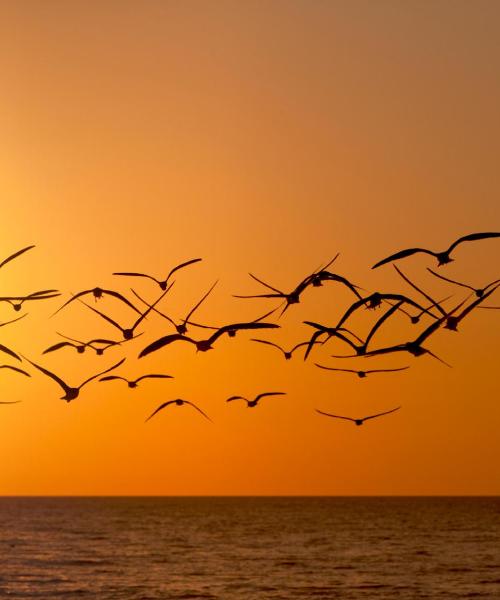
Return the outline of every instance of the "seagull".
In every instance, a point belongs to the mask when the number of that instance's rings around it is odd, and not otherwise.
[[[172,275],[177,271],[189,265],[193,264],[202,260],[202,258],[196,258],[182,263],[171,269],[167,276],[164,280],[160,280],[150,275],[142,273],[130,272],[114,272],[113,275],[126,276],[139,277],[143,277],[148,278],[156,282],[164,292],[167,289],[169,280]]]
[[[317,363],[315,363],[316,366],[322,369],[333,371],[338,371],[352,373],[356,374],[360,378],[366,378],[368,374],[373,373],[395,372],[405,370],[409,368],[409,366],[404,367],[400,368],[386,369],[359,370],[348,369],[336,368],[324,366]]]
[[[304,355],[304,361],[306,360],[314,344],[319,343],[316,340],[320,335],[327,334],[327,339],[320,343],[323,344],[327,342],[330,337],[335,336],[337,331],[344,331],[348,333],[357,339],[361,344],[364,341],[355,334],[349,330],[345,328],[329,327],[313,322],[309,321],[304,321],[303,323],[308,325],[316,329],[316,330],[312,335],[310,340],[309,340],[307,349]]]
[[[77,387],[70,387],[61,379],[56,375],[43,367],[33,362],[25,357],[24,358],[33,366],[59,384],[65,393],[61,398],[69,402],[77,398],[82,387],[94,379],[120,366],[125,361],[125,357],[111,367],[97,374],[92,376],[87,379]]]
[[[129,388],[136,388],[141,380],[148,378],[162,378],[160,379],[173,378],[169,375],[159,374],[145,374],[134,380],[129,380],[123,377],[119,376],[112,375],[103,377],[98,380],[101,381],[122,380],[126,382]]]
[[[470,304],[457,316],[451,315],[448,316],[444,328],[454,331],[457,331],[457,327],[460,321],[475,308],[482,302],[486,299],[494,292],[500,287],[500,284],[497,284],[496,286],[480,296]]]
[[[269,396],[286,395],[286,392],[265,392],[267,393],[262,393],[258,395],[252,400],[248,400],[247,398],[240,396],[232,396],[225,401],[230,402],[239,399],[246,401],[247,405],[247,408],[251,408],[256,406],[261,398]]]
[[[122,341],[117,341],[98,338],[93,339],[88,342],[84,342],[64,335],[58,332],[55,332],[59,335],[69,341],[60,342],[51,346],[41,353],[44,354],[58,350],[64,347],[72,347],[76,349],[77,353],[85,353],[86,348],[90,348],[96,352],[96,355],[103,355],[104,351],[110,347],[121,345]],[[95,344],[100,344],[105,345],[102,347],[96,347]],[[140,334],[130,339],[134,339],[143,334]]]
[[[366,420],[371,419],[385,415],[389,414],[398,410],[402,407],[400,406],[391,410],[361,418],[357,419],[349,417],[330,414],[316,409],[316,412],[325,416],[342,419],[348,420],[354,422],[358,426],[362,425]]]
[[[158,339],[149,345],[140,352],[139,357],[140,358],[169,344],[180,340],[189,342],[195,345],[198,351],[204,352],[212,349],[215,342],[221,335],[227,333],[229,337],[233,337],[238,330],[253,329],[262,329],[279,328],[279,325],[270,323],[250,322],[252,323],[242,323],[227,325],[220,328],[207,339],[197,341],[187,336],[180,334],[171,334]]]
[[[305,346],[308,346],[311,342],[307,341],[296,344],[290,351],[285,351],[282,347],[275,343],[265,340],[252,338],[251,341],[257,342],[271,346],[276,348],[282,352],[286,360],[290,360],[292,358],[292,354],[298,349]],[[314,341],[313,344],[317,344],[322,343]]]
[[[79,299],[79,301],[93,311],[100,315],[104,319],[117,328],[120,329],[125,340],[129,340],[133,338],[139,336],[134,336],[134,331],[136,328],[155,306],[168,292],[171,288],[173,284],[171,284],[161,295],[145,312],[140,314],[138,318],[130,328],[125,328],[121,327],[118,323],[108,316]]]
[[[176,329],[178,334],[185,334],[187,331],[187,324],[193,324],[189,320],[194,313],[209,295],[212,291],[218,282],[217,280],[211,287],[204,295],[195,305],[188,313],[181,323],[177,324],[168,316],[162,312],[155,308],[153,308],[154,312],[160,315],[169,321]],[[136,297],[143,302],[146,306],[151,307],[149,303],[148,303],[132,289],[132,291],[136,296]],[[202,326],[198,325],[199,327],[203,327],[213,329],[210,327]]]
[[[15,311],[20,311],[24,302],[28,301],[48,299],[59,296],[58,290],[44,290],[32,293],[26,296],[12,296],[0,297],[0,301],[4,301],[8,303],[12,306]]]
[[[210,421],[212,421],[209,416],[193,403],[189,401],[181,399],[175,399],[163,403],[147,418],[145,422],[149,421],[149,420],[159,412],[168,406],[174,404],[179,406],[186,405],[190,405]]]
[[[384,264],[410,256],[416,253],[422,252],[433,256],[438,260],[438,267],[451,262],[454,260],[450,256],[451,252],[460,244],[467,241],[474,241],[483,239],[500,237],[500,232],[486,232],[482,233],[475,233],[464,236],[453,242],[448,249],[441,252],[436,252],[422,248],[413,248],[403,250],[383,259],[372,266],[372,270]]]
[[[5,259],[0,263],[0,268],[1,268],[9,262],[22,254],[27,251],[35,247],[34,245],[30,245],[16,252]]]
[[[74,295],[61,306],[52,316],[56,314],[65,307],[75,300],[83,296],[88,294],[92,294],[96,300],[101,299],[104,295],[108,295],[113,297],[119,300],[124,303],[138,313],[141,314],[139,310],[128,300],[124,296],[118,292],[98,287],[82,291]]]
[[[482,288],[475,288],[467,284],[462,283],[443,276],[435,272],[432,269],[428,268],[426,269],[433,275],[438,278],[453,284],[472,290],[479,299],[487,292],[489,288],[500,282],[500,278],[488,284]]]

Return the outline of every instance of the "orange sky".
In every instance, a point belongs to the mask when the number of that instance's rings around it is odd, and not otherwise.
[[[158,292],[151,282],[112,277],[116,269],[164,274],[175,264],[199,256],[204,261],[181,272],[161,308],[178,318],[218,279],[219,283],[196,319],[218,324],[255,318],[276,304],[265,300],[237,300],[230,295],[262,292],[248,271],[285,290],[340,251],[335,270],[368,290],[409,291],[389,266],[370,271],[372,263],[399,249],[417,245],[441,250],[461,234],[499,229],[500,61],[499,4],[492,2],[196,2],[121,2],[98,3],[60,1],[11,3],[0,6],[0,70],[2,74],[0,172],[3,223],[0,260],[29,243],[37,247],[1,269],[1,296],[58,287],[64,297],[27,306],[28,318],[2,329],[2,342],[75,383],[127,356],[120,373],[132,377],[151,370],[173,374],[174,380],[145,382],[135,391],[118,382],[89,384],[76,401],[66,405],[56,384],[31,368],[31,380],[7,371],[0,373],[1,398],[23,403],[0,407],[0,447],[3,459],[0,494],[500,494],[499,461],[498,311],[476,311],[463,321],[459,334],[441,330],[428,346],[454,366],[451,370],[429,357],[392,356],[369,363],[378,367],[412,366],[407,372],[362,379],[320,370],[297,357],[287,363],[271,349],[251,342],[249,333],[218,342],[213,351],[199,355],[187,344],[172,345],[137,362],[137,354],[147,343],[171,331],[165,321],[151,316],[140,339],[100,357],[65,350],[41,357],[42,350],[59,340],[56,331],[78,338],[117,336],[113,329],[76,303],[49,319],[70,293],[100,285],[128,293],[132,284],[152,301]],[[349,293],[333,284],[305,292],[302,303],[289,309],[276,332],[258,336],[292,345],[310,335],[303,319],[333,324],[353,299]],[[443,273],[479,286],[499,277],[500,244],[494,240],[460,246]],[[464,298],[461,290],[433,280],[424,268],[436,263],[421,254],[399,265],[435,296],[455,295],[451,303]],[[401,405],[402,411],[361,427],[316,415],[314,408],[357,417]],[[185,407],[171,407],[144,425],[144,420],[161,401],[179,397],[193,400],[211,416],[213,425]],[[232,394],[252,395],[270,389],[287,391],[252,410],[223,401]],[[389,324],[379,343],[415,334],[400,315]],[[345,352],[341,342],[331,342],[312,357],[325,364],[347,366],[328,355]],[[125,322],[129,313],[107,298],[98,307]],[[364,335],[374,315],[363,314],[352,322]],[[18,315],[6,304],[0,305],[1,322]],[[348,366],[368,365],[361,358]]]

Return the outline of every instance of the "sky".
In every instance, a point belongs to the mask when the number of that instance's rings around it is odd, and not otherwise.
[[[499,3],[491,1],[331,1],[211,2],[109,1],[101,2],[28,1],[0,4],[0,136],[1,259],[30,244],[37,246],[0,270],[1,296],[20,295],[52,287],[62,292],[59,298],[25,304],[28,317],[1,330],[1,343],[75,384],[127,357],[117,373],[132,378],[151,371],[173,375],[171,380],[145,381],[131,391],[124,382],[91,382],[72,403],[63,402],[58,385],[33,368],[2,355],[1,361],[27,369],[30,379],[5,369],[0,372],[0,399],[21,402],[0,407],[1,495],[386,495],[500,494],[499,446],[498,310],[475,310],[462,322],[458,334],[440,329],[427,343],[452,369],[427,356],[416,358],[401,353],[376,359],[336,360],[330,355],[347,353],[341,341],[332,339],[303,362],[300,352],[287,362],[276,350],[251,341],[251,332],[218,341],[211,352],[201,353],[181,341],[139,360],[138,353],[150,342],[173,331],[162,317],[149,315],[139,338],[98,356],[66,349],[42,356],[43,349],[61,340],[57,332],[84,340],[99,336],[119,339],[119,332],[77,302],[51,316],[71,294],[100,285],[133,298],[131,287],[152,302],[161,290],[151,281],[113,276],[114,271],[141,271],[164,277],[174,265],[196,257],[204,259],[175,274],[175,285],[158,307],[178,319],[218,280],[213,292],[195,315],[198,322],[218,325],[255,319],[278,305],[274,300],[233,298],[264,292],[248,272],[285,291],[340,252],[332,268],[366,290],[406,293],[419,300],[388,264],[373,271],[372,264],[399,249],[418,246],[441,251],[459,236],[478,231],[499,231],[500,73]],[[281,328],[255,336],[291,346],[311,336],[304,319],[334,325],[355,298],[348,290],[334,283],[311,289],[277,321]],[[487,240],[459,246],[442,274],[479,287],[499,277],[500,243]],[[453,306],[468,296],[465,290],[433,278],[425,269],[436,265],[432,257],[419,254],[398,264],[422,288]],[[405,341],[424,325],[411,325],[405,315],[395,315],[377,335],[376,345]],[[411,368],[365,378],[317,369],[315,362],[339,368]],[[316,414],[315,409],[356,418],[398,407],[400,411],[360,426]],[[212,424],[188,407],[170,406],[146,424],[145,419],[160,403],[175,398],[189,399],[211,416]],[[265,399],[254,409],[224,401],[231,395],[253,396],[264,391],[284,391],[288,395]],[[133,314],[112,298],[89,302],[124,324]],[[379,312],[360,311],[349,325],[365,336]],[[18,316],[6,302],[0,302],[0,322]]]

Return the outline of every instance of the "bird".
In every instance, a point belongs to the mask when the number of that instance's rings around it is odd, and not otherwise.
[[[35,247],[34,245],[30,245],[16,252],[5,259],[0,263],[0,268],[1,268],[9,262],[29,250]]]
[[[313,274],[309,280],[309,284],[315,287],[321,286],[324,281],[333,281],[341,283],[357,296],[358,299],[361,299],[361,296],[357,290],[360,289],[359,286],[355,285],[348,280],[344,277],[337,274],[331,272],[325,269],[323,269],[318,272]]]
[[[153,311],[160,315],[170,322],[176,329],[178,334],[185,334],[187,331],[187,323],[197,326],[189,321],[189,320],[194,313],[209,295],[217,284],[218,282],[217,280],[211,287],[204,295],[194,306],[188,313],[184,319],[178,324],[172,319],[167,315],[155,308],[153,308]],[[150,304],[145,301],[138,293],[133,290],[132,291],[138,299],[142,301],[145,305],[150,307]],[[209,327],[198,325],[199,327],[203,327],[213,329]]]
[[[247,405],[247,409],[248,408],[256,407],[261,398],[269,396],[286,395],[286,392],[266,392],[257,395],[253,400],[248,400],[247,398],[240,396],[232,396],[225,401],[229,402],[240,399],[246,401]]]
[[[59,335],[69,341],[60,342],[51,346],[42,352],[43,355],[60,349],[64,347],[72,347],[76,349],[77,353],[81,354],[84,353],[87,348],[90,348],[96,352],[96,355],[102,355],[106,349],[117,345],[121,345],[122,341],[117,341],[98,338],[93,339],[88,342],[83,342],[60,333],[56,332]],[[102,347],[96,347],[95,344],[102,344]],[[134,339],[143,334],[140,334],[130,339]]]
[[[99,381],[122,380],[126,382],[129,388],[134,388],[138,387],[138,383],[142,380],[148,378],[162,378],[160,379],[172,378],[172,376],[163,374],[146,374],[141,376],[134,380],[129,380],[123,377],[119,376],[111,375],[100,378]]]
[[[4,405],[9,404],[13,404],[21,402],[21,401],[17,400],[19,401],[0,401],[0,404]]]
[[[399,301],[388,309],[377,321],[368,334],[364,342],[359,345],[353,342],[340,332],[338,328],[334,329],[331,336],[336,337],[342,340],[352,347],[355,352],[355,356],[365,356],[368,352],[368,347],[369,343],[376,332],[387,319],[395,312],[396,312],[404,301]],[[336,357],[339,358],[346,358],[344,357]]]
[[[467,284],[462,283],[443,276],[437,273],[431,269],[427,268],[428,271],[433,275],[438,278],[453,284],[472,290],[479,299],[487,292],[489,288],[500,282],[500,278],[488,284],[482,288],[475,288]]]
[[[416,324],[419,323],[421,318],[426,314],[433,317],[433,318],[438,319],[435,315],[430,312],[429,310],[439,305],[441,309],[441,304],[442,304],[451,298],[453,296],[448,296],[438,301],[435,301],[426,308],[423,309],[416,314],[415,315],[411,314],[400,306],[398,309],[398,311],[406,315],[409,319],[412,324]],[[386,301],[388,304],[393,305],[391,302]]]
[[[168,292],[171,288],[173,284],[171,284],[152,305],[148,307],[146,311],[139,316],[131,327],[127,328],[124,328],[111,318],[100,311],[87,304],[80,299],[78,300],[88,308],[101,316],[101,317],[120,330],[125,340],[129,340],[133,338],[139,336],[134,336],[134,331],[136,328],[155,306]]]
[[[500,284],[497,284],[496,286],[477,298],[471,303],[458,315],[448,315],[444,328],[454,331],[457,331],[457,327],[460,321],[475,308],[482,302],[485,300],[500,287]]]
[[[178,406],[186,405],[190,405],[200,413],[207,419],[210,421],[212,421],[208,415],[193,403],[189,401],[178,398],[173,400],[167,401],[163,403],[155,409],[151,415],[144,421],[147,422],[159,412],[168,406],[174,404]]]
[[[252,338],[250,341],[258,342],[259,343],[268,345],[276,348],[282,352],[286,360],[290,360],[294,352],[301,347],[308,346],[310,342],[308,341],[303,342],[296,344],[290,351],[286,351],[279,345],[275,343],[265,340]],[[319,344],[322,342],[316,342],[316,341],[312,344]]]
[[[360,378],[366,378],[368,374],[373,373],[393,372],[405,370],[409,368],[409,366],[399,368],[387,369],[358,370],[338,368],[329,367],[315,363],[316,366],[322,369],[333,371],[338,371],[351,373],[355,374]]]
[[[242,298],[281,298],[285,301],[283,309],[280,316],[288,309],[290,305],[300,303],[300,296],[310,284],[316,281],[316,286],[320,284],[314,278],[317,273],[313,272],[301,281],[295,288],[295,289],[288,293],[283,292],[259,279],[251,273],[248,274],[259,283],[274,293],[261,294],[257,295],[233,295],[233,297]],[[338,253],[329,263],[320,269],[320,271],[325,269],[331,265],[335,261],[338,256]]]
[[[21,310],[23,303],[28,301],[41,300],[53,298],[62,295],[56,290],[44,290],[32,293],[26,296],[10,296],[0,297],[0,301],[4,301],[10,304],[16,312]]]
[[[474,241],[483,239],[500,237],[500,232],[483,232],[481,233],[475,233],[466,235],[458,239],[451,244],[448,249],[440,252],[436,252],[422,248],[411,248],[400,251],[383,259],[372,266],[372,270],[387,263],[407,257],[417,253],[422,252],[433,256],[438,260],[438,267],[451,262],[454,260],[450,256],[451,252],[460,244],[467,241]]]
[[[325,326],[315,322],[307,321],[302,322],[316,329],[308,342],[308,346],[304,355],[304,362],[308,357],[308,356],[311,351],[313,346],[318,343],[324,344],[330,337],[334,336],[337,331],[344,331],[348,333],[357,339],[361,344],[364,341],[355,334],[349,330],[345,328],[338,328]],[[317,338],[323,334],[327,334],[327,339],[322,342],[317,342]]]
[[[60,398],[67,401],[68,403],[78,397],[81,389],[86,384],[100,376],[120,366],[126,359],[122,359],[111,367],[99,373],[88,378],[77,387],[72,387],[66,384],[60,377],[43,367],[23,356],[30,364],[59,384],[65,394]]]
[[[353,418],[344,416],[336,415],[321,411],[317,409],[316,410],[319,414],[330,417],[342,419],[347,420],[354,422],[356,426],[363,425],[364,421],[385,415],[392,413],[400,409],[401,406],[396,407],[396,408],[383,412],[361,418]]]
[[[175,341],[186,341],[195,345],[197,350],[203,352],[210,350],[217,339],[222,335],[227,333],[229,337],[233,337],[238,330],[279,328],[279,325],[270,323],[250,322],[252,323],[240,323],[223,326],[216,331],[208,339],[197,341],[187,336],[180,334],[171,334],[158,339],[150,344],[139,353],[139,359]]]
[[[141,314],[139,310],[127,299],[120,293],[113,290],[110,290],[98,287],[82,291],[74,295],[68,300],[58,309],[54,312],[52,316],[56,314],[65,307],[75,300],[83,296],[88,294],[92,294],[96,300],[101,299],[103,295],[107,295],[115,298],[119,300],[124,303],[138,313]]]
[[[432,303],[428,310],[423,311],[435,318],[436,318],[434,314],[429,309],[435,307],[442,316],[446,316],[446,311],[441,307],[440,302],[436,301],[427,293],[419,287],[413,282],[395,265],[392,265],[401,278],[407,283],[415,290],[419,293],[427,300]]]
[[[31,377],[31,375],[27,372],[17,367],[9,365],[0,365],[0,369],[5,369],[12,370],[19,373],[24,375],[28,377]]]
[[[148,278],[156,282],[164,292],[167,289],[169,280],[172,275],[177,271],[189,265],[193,264],[202,260],[202,258],[195,258],[182,263],[171,269],[170,271],[164,280],[160,280],[148,274],[133,272],[114,272],[113,275],[124,276],[141,277]]]

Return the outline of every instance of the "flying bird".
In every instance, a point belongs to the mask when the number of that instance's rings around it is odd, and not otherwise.
[[[246,398],[241,396],[232,396],[225,401],[229,402],[240,399],[245,401],[247,404],[247,408],[251,408],[257,406],[258,402],[264,397],[282,395],[286,395],[286,392],[265,392],[267,393],[262,393],[258,395],[252,400]]]
[[[148,378],[155,378],[159,379],[159,378],[163,379],[172,378],[172,376],[163,374],[146,374],[141,376],[134,380],[129,380],[123,377],[119,376],[111,375],[100,378],[99,381],[121,380],[126,382],[129,388],[136,388],[141,380]]]
[[[500,278],[488,284],[482,288],[475,288],[469,285],[443,276],[435,272],[432,269],[428,268],[427,269],[431,274],[440,279],[448,282],[468,289],[473,291],[478,298],[480,298],[487,292],[489,288],[493,287],[496,284],[500,282]]]
[[[150,305],[144,313],[140,313],[140,316],[136,320],[130,328],[124,328],[111,318],[100,311],[87,304],[80,299],[78,300],[88,308],[101,316],[101,317],[120,330],[125,340],[130,340],[133,338],[139,336],[134,336],[134,331],[143,320],[154,308],[162,299],[168,292],[171,288],[173,284],[171,284],[152,305]]]
[[[67,401],[68,403],[78,397],[82,387],[91,381],[106,373],[107,373],[120,366],[125,361],[125,357],[111,367],[97,374],[90,377],[76,387],[72,387],[66,384],[60,377],[43,367],[33,362],[25,357],[23,357],[33,366],[59,384],[65,394],[60,398]]]
[[[486,232],[482,233],[475,233],[464,236],[453,242],[448,249],[440,252],[436,252],[422,248],[413,248],[403,250],[383,259],[372,266],[372,270],[384,264],[410,256],[416,253],[422,252],[433,256],[438,260],[438,267],[451,262],[454,260],[450,256],[451,252],[460,244],[467,241],[474,241],[483,239],[500,237],[500,232]]]
[[[356,374],[360,378],[366,378],[368,374],[375,373],[395,372],[405,370],[409,368],[408,366],[400,368],[386,369],[359,370],[348,369],[328,367],[315,363],[316,366],[322,369],[333,371],[337,371],[351,373]]]
[[[191,324],[195,326],[208,328],[212,330],[212,327],[205,326],[193,324],[189,320],[194,313],[209,295],[217,284],[218,282],[217,280],[211,287],[203,296],[193,307],[188,313],[184,319],[178,324],[172,319],[167,315],[155,308],[153,308],[154,312],[160,315],[170,322],[176,329],[178,334],[185,334],[187,331],[187,323]],[[136,292],[132,290],[136,297],[143,302],[146,306],[151,307],[151,305],[147,302]]]
[[[354,422],[358,426],[363,425],[364,421],[385,415],[392,413],[400,409],[401,406],[391,409],[391,410],[357,419],[344,416],[336,415],[321,411],[317,409],[316,410],[319,414],[330,417],[348,420]]]
[[[257,342],[259,343],[268,345],[276,348],[282,352],[286,360],[290,360],[294,352],[298,349],[305,346],[309,346],[310,342],[308,341],[302,342],[297,344],[289,350],[285,350],[279,345],[275,343],[265,340],[252,338],[251,341]],[[320,344],[321,342],[314,341],[313,344]]]
[[[4,301],[8,303],[12,306],[15,311],[20,311],[24,302],[37,300],[41,300],[53,298],[62,295],[56,290],[43,290],[41,291],[32,293],[26,296],[12,296],[0,297],[0,301]]]
[[[193,264],[202,260],[202,258],[196,258],[182,263],[171,269],[165,279],[160,280],[148,274],[133,272],[114,272],[113,275],[125,276],[138,277],[148,278],[156,282],[164,292],[167,289],[169,280],[172,275],[177,271],[189,265]]]
[[[9,262],[29,250],[35,247],[34,245],[30,245],[16,252],[5,259],[0,263],[0,268],[1,268]]]
[[[59,335],[67,340],[67,341],[57,343],[51,346],[42,352],[43,355],[60,349],[66,347],[71,347],[76,349],[77,353],[83,354],[87,348],[90,348],[96,352],[96,355],[102,355],[106,349],[117,345],[121,345],[123,341],[117,341],[98,338],[93,339],[88,342],[84,342],[64,335],[58,332],[55,332]],[[140,334],[130,339],[134,339],[143,334]],[[100,344],[103,346],[95,346],[95,344]]]
[[[146,420],[145,422],[149,421],[153,417],[159,412],[168,406],[174,404],[178,406],[187,405],[191,406],[200,413],[207,419],[210,421],[212,421],[208,415],[193,403],[189,401],[181,399],[175,399],[163,403],[158,407],[155,410]]]
[[[83,296],[88,294],[92,294],[96,301],[101,298],[105,295],[113,297],[119,300],[124,303],[132,309],[139,314],[141,314],[139,310],[127,299],[120,293],[113,290],[110,290],[98,287],[82,291],[74,295],[68,300],[58,309],[54,312],[52,316],[56,314],[65,307],[75,300]]]
[[[482,295],[478,297],[471,303],[458,315],[449,315],[446,320],[445,328],[453,331],[457,331],[457,327],[461,320],[482,302],[488,298],[488,297],[500,287],[500,283]]]
[[[180,334],[171,334],[158,339],[149,345],[140,352],[139,357],[140,358],[176,341],[184,341],[189,342],[196,346],[197,351],[205,352],[213,348],[213,345],[222,334],[226,334],[230,337],[234,337],[238,330],[279,328],[279,325],[270,323],[252,322],[250,323],[240,323],[223,326],[213,333],[208,339],[197,341],[187,336]]]

